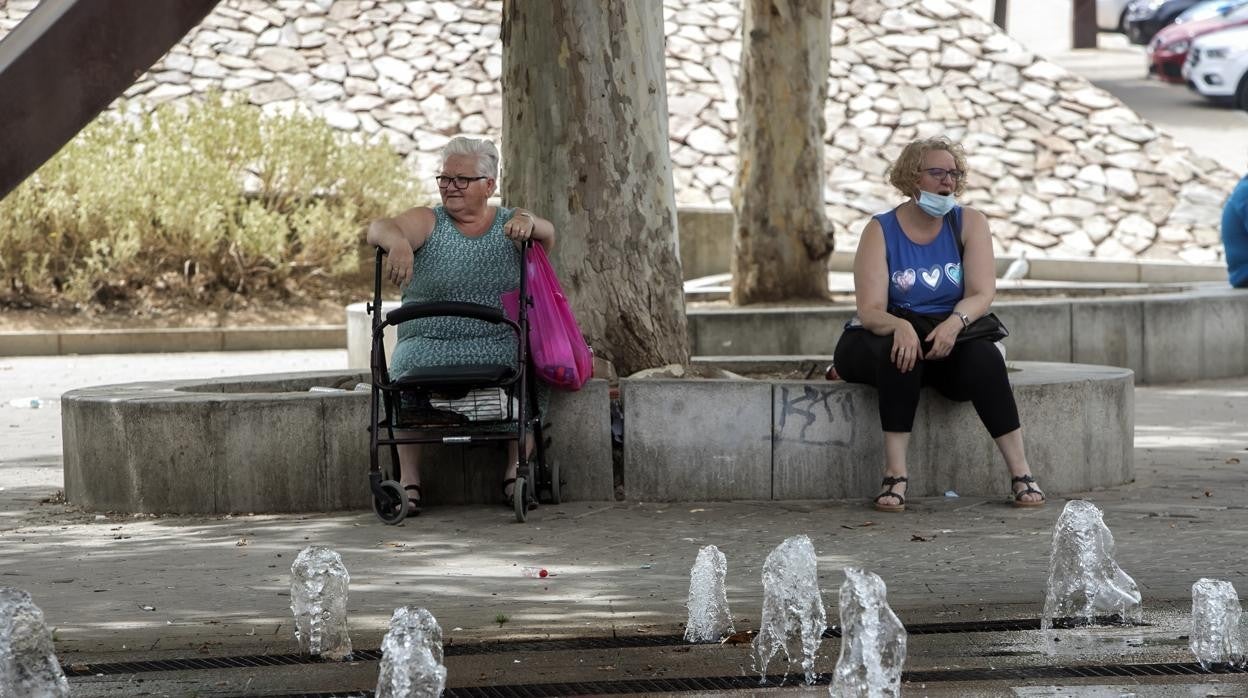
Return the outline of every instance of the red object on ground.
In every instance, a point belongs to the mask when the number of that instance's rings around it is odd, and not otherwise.
[[[540,578],[544,578],[548,576],[548,571],[545,569],[541,569],[539,573]]]

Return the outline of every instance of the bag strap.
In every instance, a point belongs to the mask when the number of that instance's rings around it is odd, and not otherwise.
[[[962,206],[955,206],[945,217],[950,223],[955,235],[955,239],[959,255],[959,262],[961,262],[964,256],[964,243],[962,237]]]

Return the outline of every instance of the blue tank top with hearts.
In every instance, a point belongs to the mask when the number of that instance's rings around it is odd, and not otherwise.
[[[889,276],[888,307],[901,307],[920,314],[935,315],[948,315],[964,295],[961,253],[951,219],[962,220],[960,207],[951,215],[946,215],[935,239],[927,244],[917,244],[907,237],[900,226],[896,209],[875,216],[883,230]]]

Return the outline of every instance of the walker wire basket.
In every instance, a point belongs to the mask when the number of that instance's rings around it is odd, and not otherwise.
[[[520,406],[515,399],[509,397],[505,389],[500,386],[470,390],[461,395],[450,395],[417,391],[405,392],[402,406],[399,411],[399,422],[405,426],[441,426],[514,420]]]

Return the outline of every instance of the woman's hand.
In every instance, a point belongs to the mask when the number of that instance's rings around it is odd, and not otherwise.
[[[956,315],[952,315],[934,328],[924,340],[932,343],[932,347],[929,351],[926,358],[931,359],[944,359],[951,353],[957,338],[963,327],[961,319]]]
[[[917,334],[912,325],[907,321],[898,319],[898,324],[893,333],[894,340],[890,356],[891,360],[901,373],[906,373],[913,369],[918,359],[923,358],[921,347]]]
[[[413,251],[407,243],[393,245],[389,251],[384,261],[383,271],[388,279],[402,289],[411,278],[413,271]]]
[[[529,239],[533,234],[536,224],[533,215],[527,211],[521,209],[517,209],[509,220],[504,224],[503,229],[505,236],[514,241],[521,242]]]

